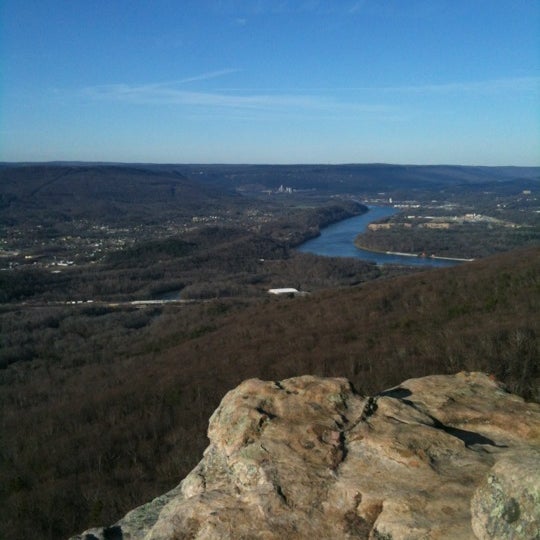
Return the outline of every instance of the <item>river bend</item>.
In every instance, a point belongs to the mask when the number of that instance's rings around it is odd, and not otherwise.
[[[412,266],[447,267],[457,265],[459,261],[428,258],[373,252],[356,247],[354,241],[357,235],[365,231],[370,223],[375,222],[395,214],[399,211],[391,207],[377,206],[370,206],[367,213],[340,221],[322,229],[320,236],[309,240],[300,245],[297,249],[301,252],[334,257],[349,257],[358,258],[380,264],[394,264]]]

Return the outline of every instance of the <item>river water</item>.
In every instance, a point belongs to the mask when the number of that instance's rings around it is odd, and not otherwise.
[[[381,264],[394,264],[410,266],[420,266],[443,267],[454,266],[460,262],[454,261],[381,253],[377,253],[357,248],[354,244],[354,240],[359,233],[364,232],[369,224],[397,213],[396,209],[389,207],[370,206],[367,213],[338,222],[322,229],[320,236],[305,242],[297,248],[299,252],[311,253],[324,256],[339,257],[353,257]]]

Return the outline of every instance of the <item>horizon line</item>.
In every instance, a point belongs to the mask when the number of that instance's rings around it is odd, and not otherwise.
[[[30,160],[8,161],[0,161],[0,166],[46,165],[58,164],[73,165],[92,165],[115,166],[138,165],[173,166],[273,166],[277,167],[294,166],[326,166],[330,167],[345,166],[382,166],[421,167],[471,167],[494,168],[540,168],[540,164],[534,165],[517,165],[513,164],[497,165],[453,163],[408,163],[386,162],[375,161],[371,162],[357,162],[353,161],[349,162],[199,162],[195,161],[191,162],[172,162],[166,161],[162,162],[152,161],[132,161],[80,160],[63,160]]]

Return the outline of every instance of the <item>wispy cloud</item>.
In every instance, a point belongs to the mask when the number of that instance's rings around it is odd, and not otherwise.
[[[419,94],[485,94],[515,92],[527,92],[540,90],[540,77],[534,76],[522,77],[503,78],[478,81],[448,82],[447,83],[381,87],[379,90],[386,92],[416,93]]]
[[[293,93],[298,92],[333,93],[349,93],[354,92],[358,94],[367,93],[422,94],[442,94],[481,95],[485,94],[535,92],[540,91],[540,77],[529,76],[525,77],[502,78],[479,81],[470,81],[439,83],[430,83],[415,85],[373,86],[340,86],[309,88],[303,87],[286,88],[280,90]],[[221,89],[228,92],[239,91],[247,91],[251,89],[226,87]],[[259,91],[278,92],[279,88],[267,88]]]
[[[214,13],[230,15],[236,13],[240,13],[258,16],[263,15],[278,15],[303,13],[320,14],[346,14],[358,12],[363,7],[367,0],[255,0],[210,0],[206,5],[209,10]]]
[[[256,108],[272,106],[313,106],[321,101],[307,96],[279,95],[239,95],[220,93],[188,91],[177,87],[172,83],[166,84],[133,85],[123,84],[117,84],[89,87],[85,89],[85,93],[93,98],[108,99],[141,104],[167,104],[224,107],[249,108]]]
[[[504,78],[481,81],[375,87],[332,87],[328,88],[260,89],[233,88],[210,91],[191,90],[185,87],[193,83],[213,79],[240,71],[236,69],[223,69],[187,77],[176,81],[146,84],[112,84],[87,87],[83,90],[83,95],[93,100],[112,101],[141,105],[170,106],[243,111],[306,112],[319,115],[332,114],[338,115],[357,114],[370,114],[388,118],[401,118],[404,112],[401,106],[396,105],[395,95],[423,96],[476,97],[487,95],[507,95],[517,93],[531,93],[538,92],[540,88],[540,77],[528,77]]]
[[[348,11],[349,14],[354,14],[360,12],[366,4],[366,0],[358,0],[353,3],[353,4],[349,6]]]
[[[189,77],[176,81],[175,82],[179,84],[188,83],[198,81],[213,79],[217,78],[234,73],[242,71],[241,69],[231,68],[226,69],[218,70],[197,75]]]
[[[235,92],[212,92],[190,91],[180,87],[185,83],[209,78],[214,74],[208,74],[184,79],[171,83],[161,83],[137,85],[121,84],[100,85],[84,88],[84,94],[92,99],[111,100],[127,103],[151,105],[170,105],[252,110],[284,110],[289,109],[339,113],[344,111],[362,113],[384,113],[395,112],[395,108],[379,104],[364,103],[341,101],[331,96],[318,94],[275,93]],[[216,77],[220,72],[213,72]]]

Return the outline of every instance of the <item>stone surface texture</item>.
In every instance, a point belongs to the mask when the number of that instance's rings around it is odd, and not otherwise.
[[[346,379],[304,376],[273,383],[250,379],[227,394],[211,418],[208,431],[210,443],[200,463],[174,490],[132,511],[112,527],[89,530],[75,538],[79,540],[284,539],[335,539],[364,538],[384,540],[459,539],[540,539],[540,406],[506,392],[501,384],[484,374],[462,372],[451,376],[431,376],[405,381],[399,386],[371,397],[358,396]]]

